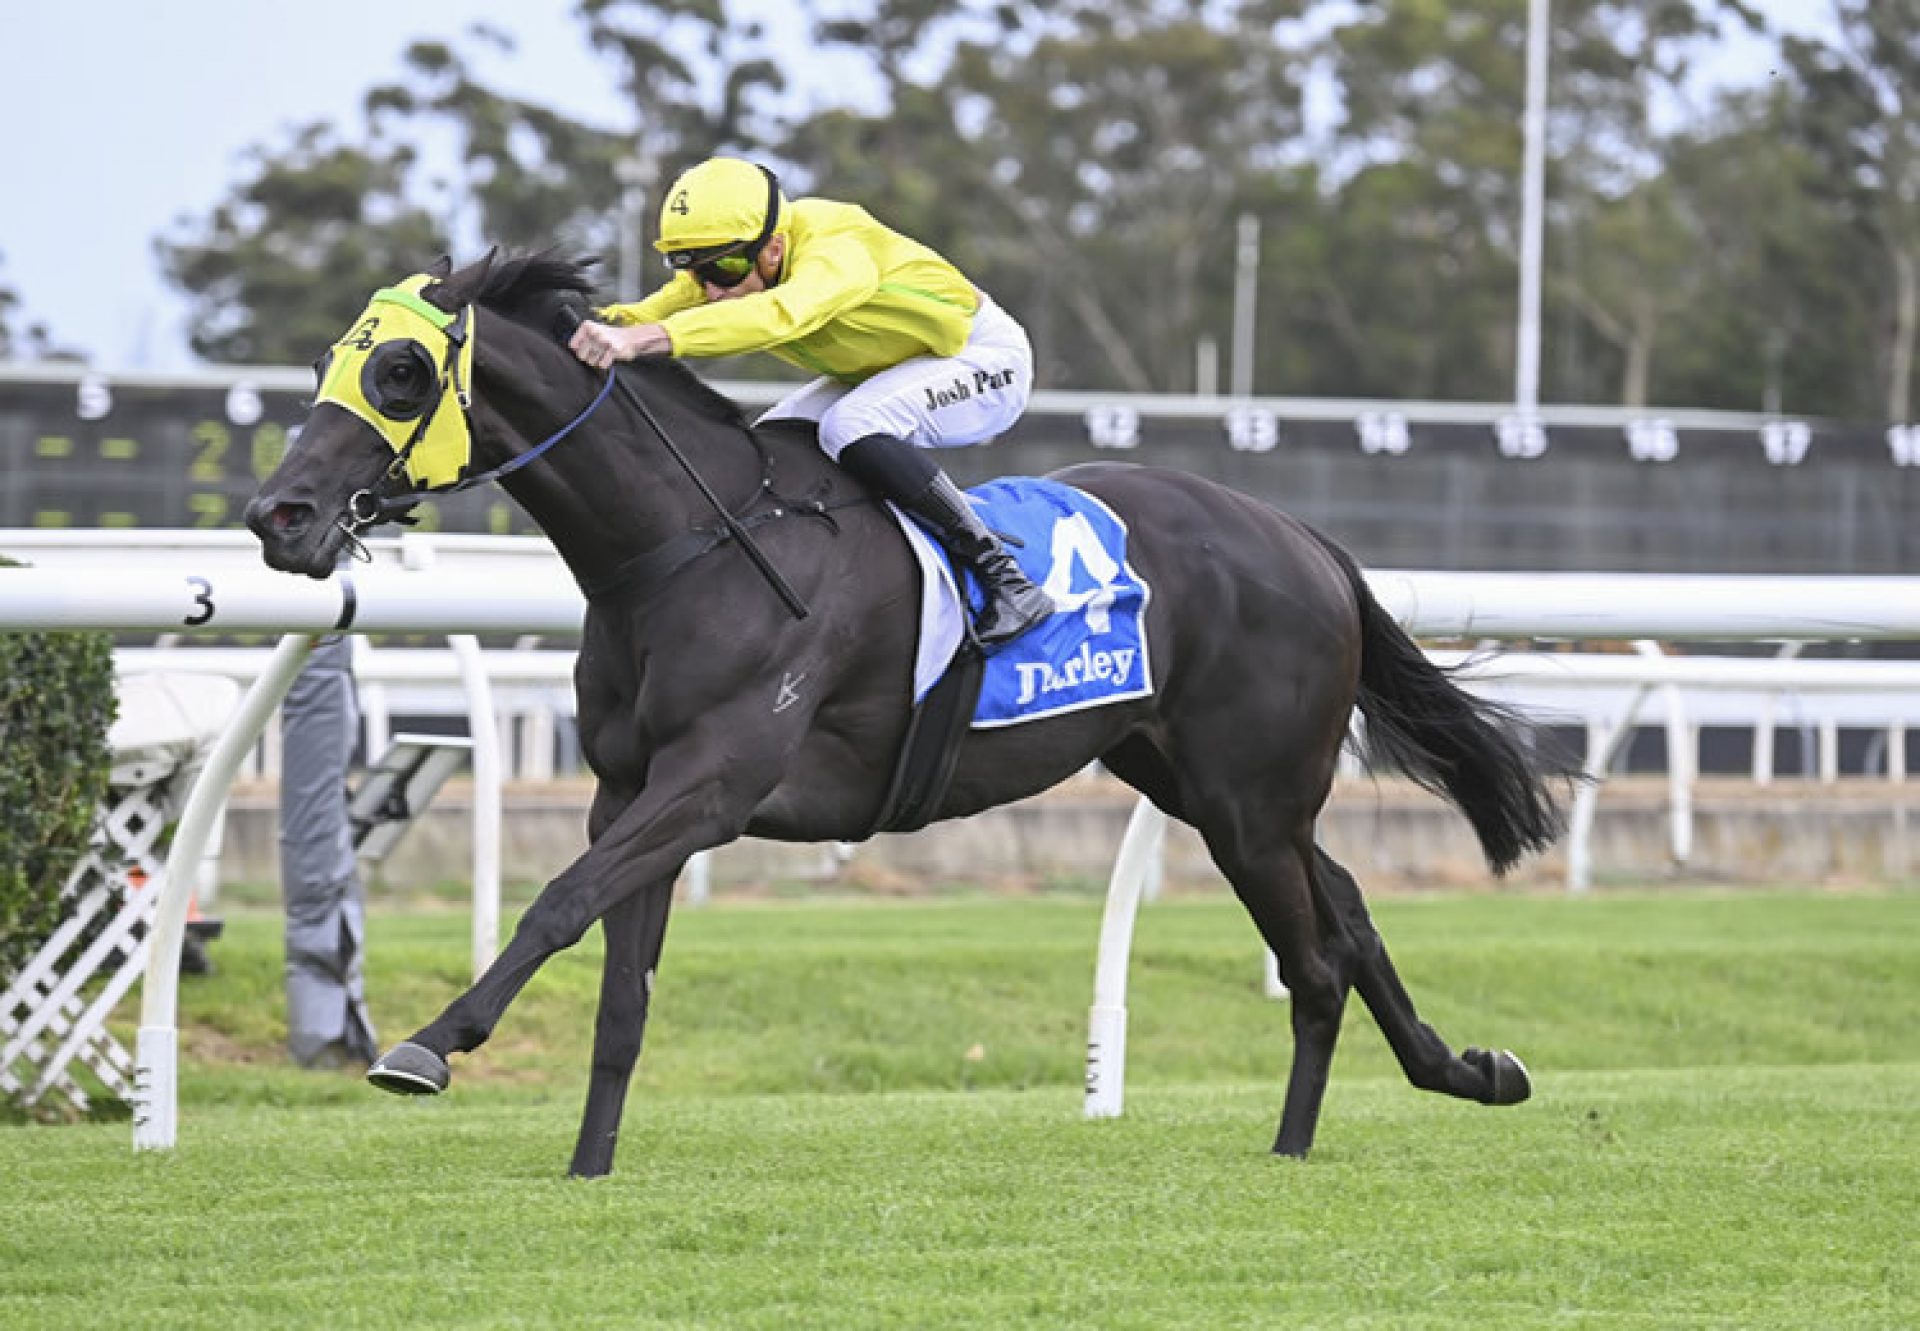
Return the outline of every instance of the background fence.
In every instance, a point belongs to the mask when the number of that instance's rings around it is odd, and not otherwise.
[[[1715,573],[1902,574],[1920,570],[1920,533],[1907,518],[1920,494],[1920,429],[1724,412],[1546,406],[1538,430],[1521,429],[1507,404],[1040,392],[1023,420],[993,447],[955,451],[943,459],[963,483],[1107,458],[1156,464],[1209,476],[1264,499],[1330,532],[1367,564],[1435,569],[1616,570]],[[310,370],[260,368],[157,377],[99,375],[79,367],[0,367],[0,527],[231,527],[257,483],[278,461],[313,389]],[[426,523],[444,530],[504,534],[533,530],[502,493],[483,490],[422,506]],[[748,408],[768,404],[789,384],[731,382],[719,386]]]

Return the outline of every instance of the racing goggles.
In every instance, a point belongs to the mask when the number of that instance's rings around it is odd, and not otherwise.
[[[678,272],[689,272],[697,281],[722,289],[732,289],[747,279],[753,272],[763,241],[742,241],[725,245],[669,252],[664,256],[669,267]]]

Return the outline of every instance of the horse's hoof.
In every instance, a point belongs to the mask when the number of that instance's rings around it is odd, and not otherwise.
[[[1533,1090],[1529,1072],[1518,1056],[1507,1050],[1500,1050],[1493,1055],[1493,1067],[1494,1103],[1498,1105],[1518,1104],[1529,1099]]]
[[[442,1092],[450,1082],[450,1067],[444,1059],[419,1044],[404,1040],[378,1059],[368,1069],[367,1078],[373,1085],[392,1093],[403,1095],[433,1095]]]
[[[1521,1103],[1530,1098],[1532,1090],[1530,1075],[1519,1057],[1506,1050],[1488,1051],[1468,1048],[1461,1057],[1476,1069],[1487,1080],[1489,1092],[1485,1103],[1492,1105],[1509,1105]]]

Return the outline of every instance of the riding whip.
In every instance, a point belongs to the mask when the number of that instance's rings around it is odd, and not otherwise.
[[[673,441],[647,404],[620,373],[623,366],[616,361],[613,368],[619,391],[627,403],[636,409],[716,512],[729,535],[742,549],[797,619],[808,618],[809,609],[754,541],[747,529],[733,516]],[[564,345],[584,321],[579,311],[570,305],[562,304],[556,309],[554,331]]]

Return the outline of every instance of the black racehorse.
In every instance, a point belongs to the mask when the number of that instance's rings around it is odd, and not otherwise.
[[[675,879],[691,855],[747,835],[793,841],[859,840],[872,833],[909,718],[920,574],[894,519],[794,426],[752,428],[733,404],[674,361],[641,361],[623,370],[627,386],[504,485],[547,534],[589,597],[575,679],[582,750],[597,778],[585,853],[538,894],[496,962],[432,1022],[384,1056],[368,1075],[389,1090],[433,1094],[449,1083],[448,1055],[478,1049],[538,967],[600,920],[606,945],[588,1093],[572,1173],[607,1173],[646,1019]],[[1154,590],[1146,620],[1159,680],[1151,697],[968,734],[937,816],[960,817],[1036,794],[1098,761],[1170,815],[1195,827],[1277,960],[1291,997],[1294,1055],[1274,1152],[1304,1156],[1312,1143],[1348,991],[1357,988],[1414,1086],[1485,1104],[1514,1104],[1531,1094],[1526,1069],[1506,1051],[1453,1050],[1417,1016],[1349,873],[1315,843],[1315,827],[1357,704],[1370,764],[1406,773],[1452,802],[1470,821],[1496,873],[1551,842],[1561,825],[1555,770],[1507,715],[1454,686],[1376,602],[1354,561],[1328,539],[1264,504],[1192,474],[1100,462],[1056,473],[1124,517],[1131,564]],[[467,384],[449,346],[368,359],[362,387],[397,417],[465,409],[475,472],[522,458],[595,399],[603,381],[562,346],[555,318],[591,289],[583,267],[550,256],[489,257],[454,272],[443,259],[421,294],[476,348]],[[246,513],[272,567],[326,578],[355,531],[418,500],[390,442],[361,416],[322,400]],[[737,541],[687,536],[716,526],[702,478],[811,612],[798,618]],[[658,429],[696,463],[699,479],[674,460]]]

